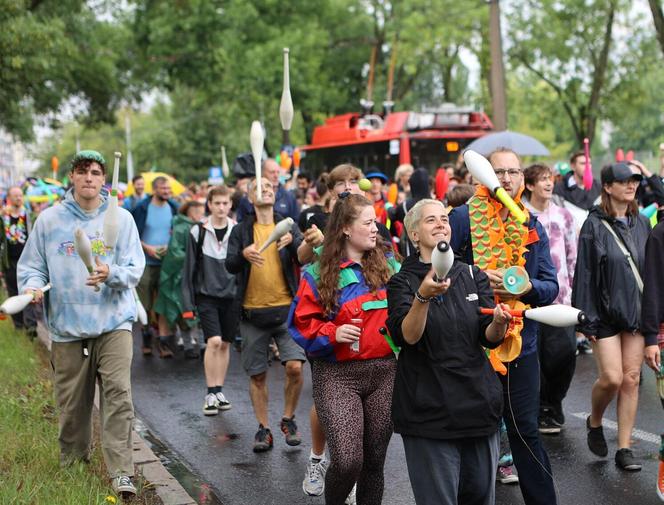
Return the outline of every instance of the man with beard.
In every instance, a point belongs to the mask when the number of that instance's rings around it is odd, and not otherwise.
[[[161,176],[154,179],[152,183],[152,198],[142,200],[132,212],[138,230],[146,261],[146,267],[137,289],[140,300],[149,315],[157,296],[162,259],[167,251],[167,245],[170,239],[173,216],[177,213],[177,204],[170,199],[171,195],[170,183],[167,178]],[[159,352],[161,358],[171,358],[173,354],[169,344],[171,338],[170,329],[165,318],[160,315],[158,319],[159,333]],[[149,357],[152,353],[152,340],[149,326],[142,328],[143,336],[143,355]]]

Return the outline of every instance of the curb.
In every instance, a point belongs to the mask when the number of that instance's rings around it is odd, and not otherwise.
[[[133,431],[133,458],[137,473],[141,473],[154,489],[164,505],[197,505],[197,503],[163,465],[160,460],[148,446],[134,427]],[[40,320],[37,327],[38,339],[50,353],[51,345],[47,330]],[[95,394],[95,407],[98,412],[98,387]],[[134,419],[140,423],[140,419]]]

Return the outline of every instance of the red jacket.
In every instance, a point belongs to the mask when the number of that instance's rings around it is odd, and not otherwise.
[[[381,287],[376,293],[372,293],[367,285],[360,265],[347,259],[340,264],[339,289],[339,305],[332,314],[326,316],[320,303],[317,284],[319,280],[319,263],[309,266],[302,277],[297,294],[292,303],[288,320],[289,331],[295,342],[303,348],[309,358],[330,361],[362,360],[385,357],[392,353],[391,347],[379,330],[384,327],[387,316],[387,299],[385,286]],[[337,343],[335,337],[337,328],[344,324],[352,324],[351,319],[362,319],[362,329],[359,352],[352,351],[350,343]],[[388,262],[394,274],[400,269],[397,261],[390,257]]]

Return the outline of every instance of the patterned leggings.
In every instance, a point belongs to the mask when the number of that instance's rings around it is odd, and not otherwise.
[[[391,411],[392,394],[397,361],[392,356],[387,358],[331,363],[318,360],[314,361],[312,379],[315,405],[328,442],[331,464],[326,474],[325,485],[325,505],[343,505],[353,486],[357,482],[357,503],[364,505],[381,504],[384,485],[383,469],[388,445],[392,434]]]

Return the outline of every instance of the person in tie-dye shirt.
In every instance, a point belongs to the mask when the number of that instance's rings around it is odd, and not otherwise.
[[[527,168],[524,173],[526,205],[530,212],[535,215],[546,231],[549,238],[550,252],[557,274],[559,293],[554,303],[569,305],[571,301],[572,284],[577,254],[577,244],[576,229],[572,214],[565,208],[555,205],[552,201],[554,183],[552,170],[547,165],[535,164]],[[564,422],[562,404],[570,385],[575,369],[576,340],[574,327],[556,328],[541,323],[540,327],[539,344],[541,385],[540,390],[540,413],[539,428],[541,433],[550,434],[559,433]]]

